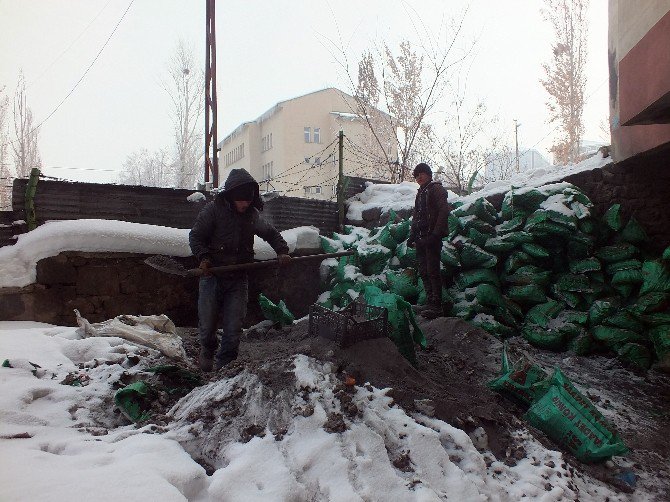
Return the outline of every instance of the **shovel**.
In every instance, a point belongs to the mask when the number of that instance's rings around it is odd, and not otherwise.
[[[184,277],[197,277],[203,275],[203,270],[199,268],[191,269],[186,269],[182,264],[171,258],[166,256],[156,255],[143,260],[146,264],[160,271]],[[266,268],[279,266],[278,259],[230,265],[222,266],[210,267],[209,272],[216,274],[239,271]],[[354,251],[350,250],[341,252],[300,256],[292,258],[291,263],[306,261],[327,259],[353,255]]]

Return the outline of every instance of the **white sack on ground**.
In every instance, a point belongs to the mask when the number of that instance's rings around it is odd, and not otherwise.
[[[172,359],[183,361],[188,360],[181,339],[176,333],[176,328],[173,322],[165,315],[142,316],[122,315],[100,323],[91,323],[80,315],[79,311],[75,310],[77,323],[83,331],[85,336],[110,336],[119,337],[138,344],[158,350],[166,356]]]

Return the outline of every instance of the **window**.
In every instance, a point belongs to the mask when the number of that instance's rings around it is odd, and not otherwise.
[[[234,148],[224,156],[225,162],[225,166],[229,166],[229,165],[233,164],[244,157],[244,143],[241,144]]]
[[[263,178],[262,181],[266,181],[272,179],[273,175],[273,161],[270,161],[262,166],[262,174]]]
[[[337,195],[337,189],[338,185],[336,184],[331,186],[332,192],[333,195]]]
[[[317,165],[321,163],[321,158],[319,157],[315,157],[314,160],[314,164]]]
[[[305,143],[310,143],[311,141],[311,128],[309,127],[305,127],[304,130],[304,139]]]
[[[305,186],[304,189],[306,195],[313,194],[321,194],[322,192],[322,187],[320,186]]]
[[[314,132],[313,141],[315,143],[320,143],[320,128],[314,128]]]
[[[261,142],[261,152],[263,152],[267,151],[272,148],[272,133],[270,133],[262,137]]]

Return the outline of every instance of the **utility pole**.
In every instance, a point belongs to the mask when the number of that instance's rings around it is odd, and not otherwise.
[[[343,169],[343,143],[344,133],[340,129],[338,137],[339,141],[338,148],[339,151],[338,156],[338,174],[337,193],[338,215],[338,226],[340,231],[342,231],[344,226],[344,193],[345,187]]]
[[[514,119],[515,127],[515,138],[516,160],[516,172],[519,173],[520,171],[519,162],[519,158],[518,137],[518,129],[520,125],[522,124],[518,123],[517,119]]]
[[[209,182],[209,174],[212,173],[212,186],[216,188],[219,184],[218,159],[217,126],[216,69],[215,12],[215,0],[206,0],[206,57],[205,80],[205,166],[204,179],[205,183]]]

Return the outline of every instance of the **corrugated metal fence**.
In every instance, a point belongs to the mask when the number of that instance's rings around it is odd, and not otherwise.
[[[34,201],[38,225],[50,220],[93,219],[109,219],[179,228],[190,228],[205,201],[189,202],[187,198],[193,190],[58,181],[41,179],[38,184]],[[265,202],[264,216],[280,230],[309,225],[319,228],[323,234],[337,230],[338,218],[336,202],[278,196]],[[15,179],[13,187],[13,218],[25,219],[25,204],[27,179]],[[0,242],[1,246],[11,242]],[[207,200],[212,200],[208,194]]]

